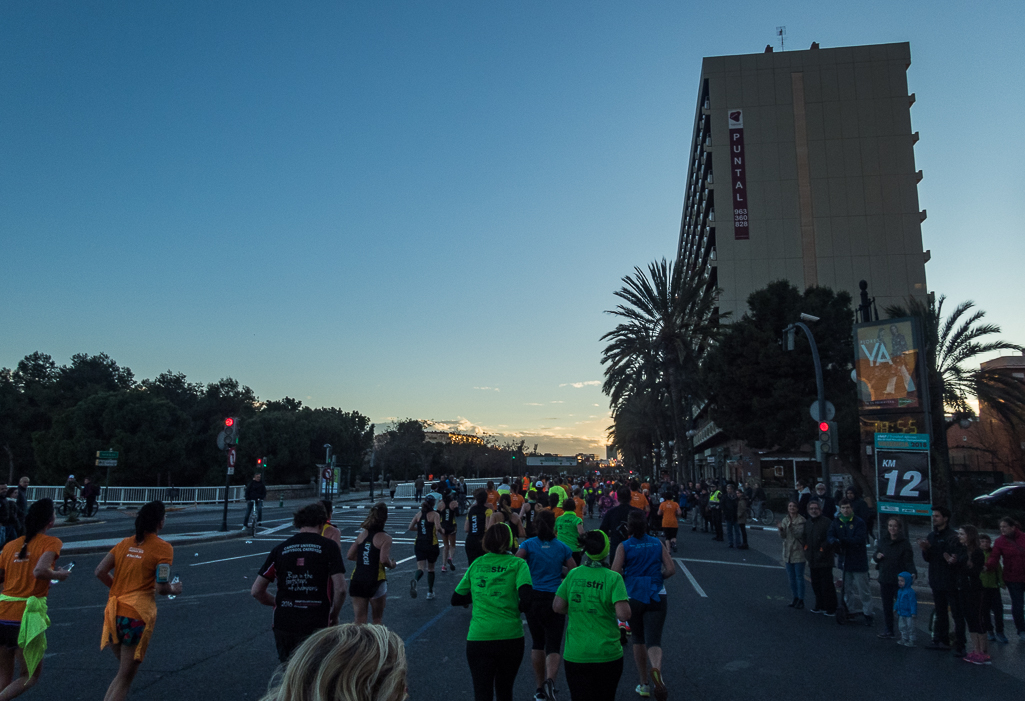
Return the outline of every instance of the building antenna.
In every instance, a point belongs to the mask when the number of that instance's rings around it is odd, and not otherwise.
[[[784,39],[786,34],[786,26],[776,26],[776,34],[780,37],[781,45],[781,51],[785,51]]]

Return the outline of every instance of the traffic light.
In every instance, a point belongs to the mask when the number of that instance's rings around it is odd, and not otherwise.
[[[232,446],[237,445],[239,441],[239,420],[235,417],[227,417],[224,422],[224,444],[229,447]]]
[[[258,471],[263,469],[264,465],[263,462],[264,464],[263,458],[258,458],[257,463],[257,469]]]
[[[820,421],[818,424],[818,440],[820,444],[820,449],[822,454],[839,454],[838,439],[836,423],[832,421]]]

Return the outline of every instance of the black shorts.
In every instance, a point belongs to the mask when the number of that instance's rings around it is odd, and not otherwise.
[[[19,647],[18,642],[20,627],[20,622],[16,623],[10,623],[4,622],[0,624],[0,647],[11,649]]]
[[[668,540],[676,539],[678,534],[678,527],[664,527],[663,529],[664,537]]]
[[[465,549],[469,564],[473,564],[474,560],[483,555],[484,553],[483,547],[481,541],[471,540],[467,539],[465,542]]]
[[[429,564],[433,564],[438,560],[440,553],[440,547],[437,545],[414,545],[414,550],[416,561],[418,562],[426,560]]]
[[[349,582],[348,592],[350,597],[370,599],[377,598],[387,593],[387,580],[378,580],[362,581],[354,580]]]
[[[441,525],[441,532],[446,535],[453,535],[456,531],[456,525],[443,522]]]
[[[665,622],[667,607],[667,598],[666,594],[661,594],[659,602],[642,603],[633,599],[628,600],[631,610],[630,626],[631,630],[631,638],[634,644],[643,644],[649,647],[660,647],[663,627]]]
[[[530,610],[525,614],[532,639],[532,650],[544,650],[546,655],[559,654],[566,621],[566,615],[555,613],[552,607],[555,596],[553,592],[534,591]]]

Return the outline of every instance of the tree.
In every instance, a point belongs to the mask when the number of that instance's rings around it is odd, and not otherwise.
[[[983,323],[985,312],[981,310],[972,311],[976,304],[969,300],[959,303],[947,317],[943,318],[943,307],[946,297],[942,295],[938,301],[909,298],[906,304],[887,307],[885,311],[890,318],[915,317],[921,321],[925,345],[925,358],[929,381],[932,444],[943,494],[949,509],[959,514],[964,512],[964,505],[958,503],[955,511],[954,486],[947,441],[947,430],[961,420],[975,416],[971,401],[977,399],[1010,425],[1025,421],[1025,385],[1013,378],[998,372],[988,372],[975,367],[983,355],[1004,350],[1022,351],[1022,346],[992,337],[1002,333],[997,324]]]
[[[602,336],[601,341],[609,341],[602,354],[602,364],[606,365],[603,389],[609,396],[614,416],[627,397],[640,392],[656,394],[656,405],[662,406],[660,392],[667,394],[669,434],[660,438],[672,440],[677,452],[688,443],[684,440],[686,429],[684,414],[689,413],[692,400],[700,390],[698,380],[701,355],[719,331],[716,300],[718,290],[708,287],[702,278],[687,275],[685,267],[663,260],[649,265],[647,273],[636,267],[634,275],[623,278],[624,286],[614,294],[624,302],[608,312],[623,320],[614,330]],[[669,460],[671,465],[675,456],[671,451]]]

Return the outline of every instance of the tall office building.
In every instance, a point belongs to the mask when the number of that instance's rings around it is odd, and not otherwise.
[[[747,310],[746,297],[774,280],[786,279],[801,289],[815,284],[849,292],[857,305],[860,280],[865,279],[880,311],[889,304],[927,295],[925,265],[929,254],[923,250],[917,184],[923,175],[915,168],[914,147],[919,135],[912,131],[910,109],[916,97],[908,92],[906,72],[911,62],[908,42],[881,45],[803,50],[705,58],[702,65],[677,261],[722,290],[719,309],[737,318]]]

